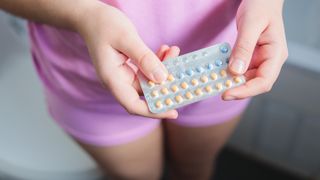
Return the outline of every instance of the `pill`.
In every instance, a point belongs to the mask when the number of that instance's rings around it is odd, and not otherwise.
[[[198,59],[198,56],[197,55],[193,55],[192,57],[194,60]]]
[[[187,92],[185,95],[187,99],[192,99],[193,97],[193,96],[191,92]]]
[[[190,76],[194,75],[193,74],[193,70],[192,69],[188,69],[187,71],[186,69],[186,74]]]
[[[177,85],[173,85],[171,88],[171,89],[173,92],[177,92],[179,89]]]
[[[239,83],[241,82],[241,78],[237,76],[238,77],[235,77],[233,78],[234,82]]]
[[[220,59],[216,59],[218,60],[215,60],[215,64],[218,68],[219,67],[222,65],[222,61]]]
[[[212,87],[209,85],[205,87],[206,92],[209,92],[207,93],[212,92]]]
[[[197,68],[196,66],[196,70],[198,73],[202,73],[203,72],[203,68],[201,66],[198,66]]]
[[[173,102],[172,101],[170,98],[168,98],[165,100],[165,104],[169,106],[170,104],[171,106]]]
[[[184,73],[181,72],[177,74],[177,77],[180,79],[184,78]]]
[[[220,47],[220,51],[223,53],[227,53],[228,51],[228,47],[223,45],[221,46]]]
[[[162,108],[162,104],[161,101],[157,101],[155,104],[156,107],[158,108]]]
[[[228,88],[232,86],[232,81],[231,80],[227,80],[225,83],[226,87],[228,87]]]
[[[226,69],[225,71],[224,69],[220,71],[220,75],[223,77],[226,77],[227,74]]]
[[[195,94],[198,96],[202,95],[202,90],[199,88],[198,87],[195,91]]]
[[[212,70],[214,68],[213,64],[209,63],[211,64],[207,64],[207,68],[208,70]]]
[[[182,88],[184,89],[188,88],[188,84],[186,82],[182,82],[181,85]]]
[[[174,76],[171,74],[169,74],[167,80],[171,82],[174,81]]]
[[[181,95],[177,95],[175,98],[176,102],[180,103],[184,100],[183,99]]]
[[[148,85],[151,87],[154,87],[155,85],[156,84],[152,81],[148,81]]]
[[[155,90],[151,92],[151,96],[153,97],[157,97],[158,95],[158,91]]]
[[[217,83],[216,85],[216,89],[220,91],[221,89],[222,91],[222,84],[221,83]]]
[[[191,84],[194,86],[198,85],[198,80],[196,79],[192,79]]]
[[[204,75],[205,76],[203,76],[200,78],[203,83],[209,82],[208,81],[208,77]]]
[[[210,73],[212,74],[210,75],[212,80],[216,80],[218,76],[217,75],[217,74],[213,72],[214,73]]]
[[[165,95],[168,94],[169,90],[168,92],[168,89],[165,87],[161,89],[161,93]]]

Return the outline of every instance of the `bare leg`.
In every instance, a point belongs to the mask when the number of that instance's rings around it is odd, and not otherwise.
[[[155,180],[160,179],[162,173],[163,155],[163,146],[162,129],[163,128],[159,127],[150,134],[144,137],[133,142],[127,144],[110,147],[97,147],[85,144],[78,142],[96,161],[111,179],[128,180],[126,179],[135,180]]]
[[[214,162],[219,152],[225,143],[228,138],[231,134],[240,118],[240,116],[221,124],[210,126],[198,128],[186,127],[180,126],[169,121],[165,122],[166,135],[168,139],[168,147],[172,170],[171,175],[172,179],[191,180],[208,180],[212,176],[214,167]]]

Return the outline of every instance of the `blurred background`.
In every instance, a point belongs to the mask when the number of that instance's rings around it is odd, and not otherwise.
[[[277,82],[270,93],[254,98],[234,134],[223,151],[218,164],[217,180],[230,179],[320,179],[320,115],[320,55],[320,21],[316,18],[320,17],[320,0],[310,0],[306,1],[296,0],[285,0],[284,16],[289,49],[289,57]],[[101,174],[92,160],[53,123],[47,113],[39,81],[34,70],[28,49],[27,34],[24,21],[0,12],[0,179],[102,179]]]

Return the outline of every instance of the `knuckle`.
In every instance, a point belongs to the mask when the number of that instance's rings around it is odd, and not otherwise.
[[[134,107],[134,106],[129,105],[129,106],[124,107],[127,112],[132,115],[137,115],[137,113]]]
[[[288,58],[289,54],[288,49],[286,47],[283,53],[283,58],[286,59]]]
[[[133,37],[134,37],[132,32],[127,29],[127,28],[124,27],[119,29],[117,34],[117,38],[116,38],[120,45],[121,46],[126,46],[124,45],[129,44],[133,41]]]
[[[251,50],[251,46],[250,42],[249,42],[245,40],[241,40],[243,41],[239,42],[236,48],[237,48],[237,53],[238,53],[243,56],[246,57],[251,57],[252,53]]]
[[[264,86],[262,88],[264,93],[270,92],[272,88],[272,85],[268,83],[264,84]]]
[[[141,68],[145,69],[149,68],[147,69],[151,69],[154,65],[151,63],[150,63],[151,61],[150,60],[152,55],[151,52],[145,51],[147,52],[145,52],[140,56],[138,60],[137,60]]]

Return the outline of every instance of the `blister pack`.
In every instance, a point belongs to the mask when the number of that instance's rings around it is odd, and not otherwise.
[[[159,84],[148,80],[147,78],[140,73],[138,78],[150,111],[154,113],[159,113],[174,109],[220,94],[226,90],[240,85],[245,82],[245,78],[242,76],[234,76],[227,72],[228,61],[231,51],[230,45],[227,42],[209,47],[205,48],[183,55],[173,58],[166,59],[163,63],[168,70],[169,74],[167,80]]]

